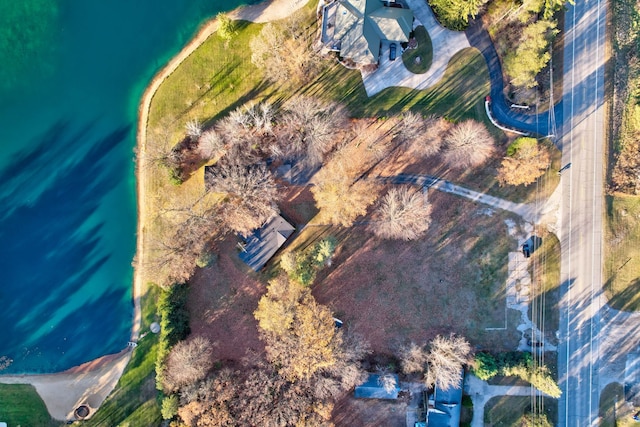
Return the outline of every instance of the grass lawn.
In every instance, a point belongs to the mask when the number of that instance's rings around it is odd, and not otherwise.
[[[489,400],[485,405],[484,418],[484,425],[488,427],[502,427],[522,425],[522,418],[524,414],[531,411],[531,396],[496,396]],[[548,398],[544,398],[542,402],[542,408],[548,419],[552,425],[556,425],[557,419],[558,404],[556,399]],[[537,404],[541,404],[538,400]]]
[[[424,26],[417,26],[414,31],[414,36],[417,42],[417,47],[414,49],[406,49],[402,55],[403,62],[407,69],[413,73],[418,74],[422,74],[427,72],[431,65],[433,56],[433,49],[430,37]]]
[[[600,395],[599,410],[599,415],[601,416],[600,427],[625,427],[638,425],[632,418],[635,412],[629,405],[625,404],[624,396],[625,396],[623,385],[618,383],[611,383],[606,386]]]
[[[5,422],[10,426],[37,426],[41,427],[54,426],[60,426],[62,423],[56,421],[51,418],[44,403],[33,386],[21,384],[0,384],[0,420]]]
[[[483,101],[490,89],[488,71],[485,61],[477,50],[469,48],[457,53],[451,60],[442,80],[429,90],[418,90],[394,87],[388,88],[370,98],[366,94],[360,73],[354,70],[349,70],[338,64],[331,65],[308,87],[300,91],[305,94],[333,99],[346,105],[354,117],[382,117],[408,110],[414,110],[425,115],[432,114],[444,116],[455,121],[470,118],[485,120]]]
[[[258,34],[263,25],[239,21],[238,26],[238,35],[228,42],[213,34],[176,69],[160,86],[151,103],[148,126],[152,129],[160,127],[171,130],[172,139],[177,140],[181,136],[186,122],[196,118],[205,122],[233,109],[272,90],[270,86],[262,82],[262,72],[251,63],[251,51],[248,47],[250,40]]]
[[[134,351],[133,355],[116,387],[93,417],[82,424],[86,426],[94,426],[107,427],[114,426],[127,427],[159,425],[161,421],[160,406],[157,400],[157,392],[155,386],[155,364],[158,341],[157,335],[150,333],[140,340],[138,345]],[[158,288],[150,287],[142,301],[142,333],[148,331],[150,324],[156,320],[156,301],[158,294]]]
[[[530,269],[535,284],[532,288],[535,297],[529,307],[529,317],[545,335],[547,339],[556,340],[555,333],[559,328],[559,315],[560,309],[559,305],[560,293],[560,260],[561,252],[560,243],[555,235],[546,231],[542,231],[540,236],[542,240],[542,245],[531,254]]]
[[[431,226],[425,237],[414,242],[394,241],[382,241],[374,237],[366,224],[347,229],[323,226],[308,226],[292,245],[292,249],[303,248],[328,235],[335,236],[339,243],[332,266],[321,270],[312,292],[320,304],[326,305],[351,328],[366,337],[376,353],[389,354],[395,351],[398,344],[405,340],[424,342],[439,334],[458,333],[468,338],[473,345],[481,348],[510,349],[516,346],[519,335],[513,322],[506,331],[487,331],[486,328],[505,327],[505,283],[507,271],[507,253],[515,248],[515,242],[507,234],[504,213],[484,214],[480,205],[449,195],[435,192],[428,195],[434,209]]]
[[[389,88],[369,99],[366,95],[360,73],[355,70],[349,70],[331,60],[325,60],[324,70],[308,84],[300,88],[283,87],[263,80],[263,73],[251,63],[251,51],[248,47],[252,38],[258,34],[263,25],[240,21],[237,34],[229,43],[214,34],[196,50],[163,82],[152,101],[149,118],[149,128],[155,130],[163,128],[176,143],[187,121],[196,118],[206,123],[217,119],[231,110],[252,100],[268,99],[277,103],[297,93],[317,96],[345,103],[354,117],[384,116],[410,109],[418,109],[425,114],[439,114],[455,120],[466,118],[484,119],[483,99],[489,92],[489,81],[487,68],[483,58],[476,49],[467,49],[454,56],[442,81],[431,90],[421,91],[399,88]],[[314,3],[310,2],[304,10],[309,14],[310,29],[315,29]],[[428,38],[426,31],[422,35]]]
[[[640,241],[640,197],[626,196],[606,196],[606,224],[604,241],[605,245],[605,263],[604,274],[605,288],[610,305],[617,309],[633,311],[640,311],[640,245],[636,242]]]

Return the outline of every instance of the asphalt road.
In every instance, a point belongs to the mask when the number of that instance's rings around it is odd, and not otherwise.
[[[602,240],[604,117],[604,46],[607,0],[576,0],[575,6],[569,6],[565,18],[564,74],[563,87],[563,132],[561,140],[563,165],[571,165],[562,172],[561,184],[563,192],[561,238],[561,284],[562,294],[560,324],[560,344],[558,348],[559,384],[563,392],[559,405],[559,426],[598,426],[598,407],[600,354],[599,347],[602,306],[605,301],[602,295]]]

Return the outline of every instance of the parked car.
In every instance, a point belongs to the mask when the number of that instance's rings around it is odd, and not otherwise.
[[[529,258],[531,254],[531,249],[529,243],[525,243],[522,247],[522,251],[525,258]]]
[[[541,341],[534,341],[530,339],[527,341],[527,345],[530,347],[543,347],[544,345],[545,344]]]
[[[389,59],[390,61],[394,61],[396,59],[397,51],[397,46],[395,43],[391,43],[390,48],[389,55]]]

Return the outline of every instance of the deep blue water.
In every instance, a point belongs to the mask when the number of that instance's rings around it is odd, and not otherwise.
[[[136,208],[133,151],[135,144],[137,107],[142,93],[154,74],[193,36],[199,25],[222,9],[232,10],[241,0],[80,0],[0,0],[0,193],[0,354],[14,360],[8,372],[56,372],[125,348],[130,336],[133,314],[131,265],[135,250]]]

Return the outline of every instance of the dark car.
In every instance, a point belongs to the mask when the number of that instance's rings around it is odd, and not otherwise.
[[[391,43],[390,48],[389,55],[389,59],[390,61],[394,61],[396,58],[397,50],[397,46],[395,43]]]
[[[529,243],[525,243],[522,247],[522,251],[524,256],[527,258],[529,258],[531,254],[531,249]]]
[[[543,347],[544,343],[541,341],[534,341],[530,339],[527,341],[527,345],[530,347]]]

